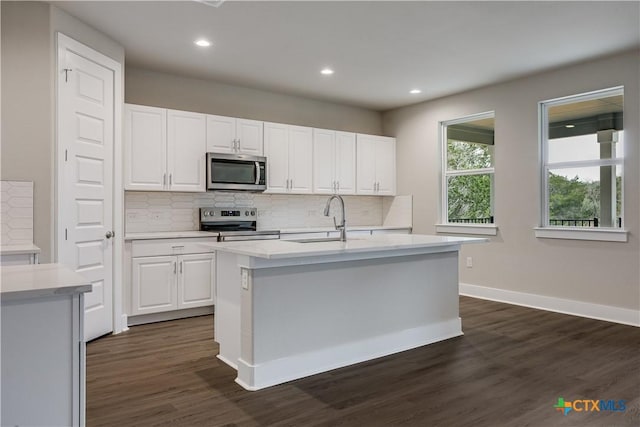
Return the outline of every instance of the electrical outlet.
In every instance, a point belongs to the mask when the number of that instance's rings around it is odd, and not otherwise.
[[[128,212],[127,215],[127,219],[130,220],[135,220],[137,217],[137,213],[135,212]]]
[[[241,283],[242,289],[247,290],[248,290],[249,287],[248,282],[248,272],[246,269],[242,269],[241,274]]]
[[[467,257],[466,260],[466,267],[468,268],[472,268],[473,266],[473,258],[471,257]]]

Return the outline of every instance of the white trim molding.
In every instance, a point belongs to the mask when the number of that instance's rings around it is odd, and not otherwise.
[[[618,242],[628,242],[628,231],[623,229],[603,228],[598,229],[592,228],[555,227],[535,227],[534,230],[536,238],[567,239],[576,240],[601,241]]]
[[[606,321],[632,326],[640,327],[640,310],[636,310],[560,298],[533,294],[461,283],[458,290],[460,295],[516,305],[548,311]]]
[[[494,224],[453,224],[435,224],[436,230],[437,233],[454,234],[486,235],[493,236],[497,235],[498,227]]]

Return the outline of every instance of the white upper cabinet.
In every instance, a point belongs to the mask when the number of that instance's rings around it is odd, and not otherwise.
[[[204,114],[162,109],[153,107],[125,104],[125,190],[205,192],[205,185],[206,122]]]
[[[396,195],[396,143],[395,138],[371,135],[357,134],[357,194],[388,195]]]
[[[264,123],[265,133],[265,154],[267,158],[267,193],[288,193],[307,194],[312,193],[313,169],[313,134],[311,128],[273,123]]]
[[[168,129],[167,145],[168,161],[168,188],[172,191],[197,192],[205,191],[206,120],[203,114],[172,110],[169,110],[167,115]]]
[[[321,194],[355,194],[356,168],[356,138],[354,133],[341,132],[321,129],[313,129],[313,147],[314,193]]]
[[[259,121],[212,115],[207,115],[206,133],[207,145],[207,152],[230,153],[247,154],[259,156],[263,155],[263,122]]]
[[[125,109],[125,152],[124,156],[125,190],[161,191],[165,189],[166,171],[166,110],[159,108],[126,104]]]

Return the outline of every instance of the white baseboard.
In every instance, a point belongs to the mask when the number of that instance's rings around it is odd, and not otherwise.
[[[208,315],[214,313],[214,306],[203,306],[205,307],[200,307],[178,310],[155,313],[133,316],[128,316],[127,321],[128,326],[135,326],[145,324],[185,318],[204,315]]]
[[[430,344],[458,336],[463,335],[461,328],[461,318],[455,318],[450,320],[368,338],[360,341],[343,344],[255,364],[250,364],[241,358],[237,360],[238,377],[235,382],[249,391],[253,391],[342,367]]]
[[[500,302],[566,314],[640,327],[640,311],[605,305],[584,302],[566,299],[487,287],[463,283],[459,283],[459,290],[460,295]]]

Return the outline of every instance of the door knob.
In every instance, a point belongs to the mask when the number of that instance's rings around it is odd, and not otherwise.
[[[106,238],[108,239],[112,238],[115,234],[113,231],[107,231],[105,235]]]

